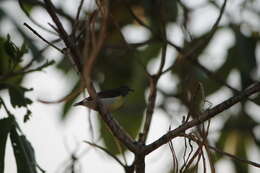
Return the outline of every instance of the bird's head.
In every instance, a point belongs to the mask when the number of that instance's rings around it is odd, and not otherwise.
[[[127,86],[122,86],[118,88],[118,92],[119,90],[122,96],[126,96],[129,92],[131,92],[135,91]]]

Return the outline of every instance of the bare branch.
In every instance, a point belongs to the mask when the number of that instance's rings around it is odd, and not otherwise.
[[[80,55],[77,49],[76,50],[76,46],[71,39],[65,30],[61,22],[56,14],[55,8],[51,1],[49,0],[44,0],[46,9],[51,17],[53,21],[57,27],[58,32],[61,38],[64,42],[67,47],[68,48],[69,48],[73,56],[72,55],[73,60],[75,63],[78,69],[78,71],[82,72],[82,67],[80,61]]]
[[[93,67],[97,57],[101,49],[106,38],[106,33],[108,16],[109,12],[108,5],[108,1],[104,1],[98,3],[99,10],[101,14],[102,18],[101,28],[98,37],[95,42],[96,42],[95,46],[92,50],[85,64],[84,65],[84,71],[83,76],[89,95],[95,100],[98,107],[99,112],[102,118],[109,127],[113,135],[130,150],[134,152],[138,151],[137,150],[133,140],[120,125],[112,116],[110,112],[102,104],[97,96],[94,88],[92,85],[91,76]],[[96,36],[93,30],[92,33],[92,38]]]
[[[88,144],[89,144],[89,145],[97,148],[103,151],[111,157],[123,167],[125,167],[125,165],[113,154],[108,150],[105,148],[94,143],[87,141],[83,141]]]
[[[145,151],[145,153],[149,153],[160,147],[162,145],[168,142],[172,139],[178,136],[182,133],[186,131],[186,130],[202,123],[212,118],[222,112],[231,107],[242,100],[247,98],[252,95],[260,91],[260,82],[253,84],[246,89],[242,92],[236,95],[217,105],[211,109],[207,110],[196,117],[200,117],[197,119],[195,119],[188,122],[169,132],[164,135],[154,142],[146,146]]]
[[[9,78],[16,77],[14,76],[19,76],[30,73],[38,71],[40,71],[44,68],[46,68],[46,67],[51,65],[54,64],[54,61],[46,61],[45,63],[40,66],[33,69],[25,70],[27,69],[23,68],[20,70],[14,72],[8,73],[4,75],[0,76],[0,80],[5,80]]]
[[[76,18],[76,22],[78,22],[80,14],[84,1],[85,0],[81,0],[77,10]]]
[[[205,144],[204,142],[204,146],[209,148],[210,149],[219,153],[223,155],[227,156],[236,161],[237,161],[247,164],[260,168],[260,163],[257,163],[249,160],[243,159],[240,158],[234,155],[223,151],[215,147],[208,144]],[[190,139],[194,141],[199,144],[199,143],[203,143],[200,140],[191,135],[187,134],[183,134],[179,135]]]
[[[177,173],[179,168],[178,167],[178,160],[174,149],[172,141],[168,141],[170,142],[168,144],[171,151],[173,162],[173,172],[176,172]],[[169,129],[170,131],[171,126]]]
[[[212,37],[216,31],[220,21],[223,15],[225,7],[226,7],[227,0],[225,0],[221,8],[220,13],[216,21],[212,27],[212,28],[209,35],[208,34],[207,38],[202,40],[192,48],[188,51],[187,52],[183,52],[180,58],[181,58],[185,59],[184,58],[189,61],[192,61],[193,58],[192,58],[195,54],[195,52],[205,45]],[[169,71],[173,68],[174,64],[173,65],[169,67],[164,71],[162,72],[165,73]]]
[[[243,159],[240,158],[236,156],[226,152],[222,151],[219,149],[215,147],[211,146],[208,145],[209,149],[213,150],[223,155],[227,156],[236,161],[237,161],[247,164],[252,165],[252,166],[260,168],[260,163],[257,163],[249,160]]]
[[[147,107],[145,120],[143,132],[141,136],[140,141],[144,144],[146,140],[150,129],[152,119],[155,106],[155,104],[157,93],[157,84],[162,74],[163,69],[165,64],[167,48],[167,45],[165,41],[167,39],[166,30],[166,25],[163,13],[164,10],[162,2],[160,0],[159,4],[160,8],[160,22],[162,26],[160,29],[161,29],[162,36],[164,41],[162,49],[160,66],[156,74],[151,76],[148,76],[150,84],[150,91],[148,99],[148,105]]]
[[[135,14],[131,8],[130,4],[126,2],[128,1],[124,0],[125,4],[125,6],[130,14],[134,19],[135,21],[136,19],[137,23],[149,30],[158,38],[156,39],[163,40],[161,41],[166,42],[176,49],[179,52],[183,51],[182,50],[182,48],[176,45],[165,38],[162,39],[162,38],[159,34],[155,32],[153,28],[152,28],[148,25],[146,24],[139,18]]]
[[[41,36],[39,33],[26,23],[23,24],[37,36],[46,43],[50,46],[62,53],[63,53],[61,49],[56,46]]]

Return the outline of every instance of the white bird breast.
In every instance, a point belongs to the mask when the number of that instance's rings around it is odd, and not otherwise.
[[[102,98],[101,100],[103,105],[105,105],[110,111],[115,110],[119,108],[123,105],[123,97],[121,96],[117,97],[109,98]],[[92,99],[91,101],[87,101],[85,102],[85,106],[86,106],[92,109],[96,109],[96,106],[94,101]]]

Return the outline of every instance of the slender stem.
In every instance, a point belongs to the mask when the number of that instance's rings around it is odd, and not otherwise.
[[[47,40],[40,35],[39,33],[26,23],[23,24],[37,36],[46,43],[57,50],[62,53],[62,50]]]
[[[257,163],[249,160],[243,159],[240,158],[234,155],[223,151],[217,148],[206,143],[204,143],[203,142],[198,139],[192,136],[193,135],[185,134],[184,133],[179,136],[182,136],[188,138],[194,141],[199,144],[202,144],[203,143],[203,145],[209,149],[210,149],[223,155],[227,156],[236,161],[242,162],[246,164],[247,164],[260,168],[260,163]]]
[[[99,109],[98,109],[102,119],[103,119],[110,129],[113,135],[131,151],[136,152],[136,146],[131,136],[127,134],[127,133],[120,125],[112,116],[110,112],[104,106],[100,101],[96,94],[95,90],[92,85],[91,76],[93,67],[94,69],[94,64],[106,38],[107,30],[107,25],[109,10],[108,5],[108,1],[100,1],[101,4],[97,4],[100,12],[100,14],[102,17],[101,28],[98,36],[95,40],[95,44],[91,43],[96,46],[92,49],[92,50],[84,66],[83,78],[89,94],[95,100],[97,105]],[[91,33],[92,38],[96,38],[95,33],[93,29]]]
[[[167,46],[166,42],[164,42],[163,45],[162,49],[160,65],[158,70],[156,74],[151,76],[151,75],[148,76],[150,83],[150,91],[148,100],[148,104],[147,108],[146,115],[143,132],[141,137],[140,139],[141,143],[143,143],[144,144],[147,139],[148,134],[150,129],[152,119],[155,107],[156,98],[157,94],[157,84],[162,74],[165,63],[166,58]],[[167,40],[166,27],[165,20],[163,17],[163,4],[161,4],[162,2],[158,5],[160,5],[160,18],[159,22],[160,22],[162,27],[160,28],[161,30],[162,37],[164,41]]]
[[[189,129],[206,121],[212,118],[222,112],[231,107],[242,100],[248,98],[249,96],[254,94],[260,91],[260,82],[259,82],[250,86],[242,92],[236,95],[217,105],[211,109],[207,110],[201,114],[195,117],[199,117],[190,121],[167,133],[154,142],[150,144],[145,147],[145,153],[147,154],[151,152],[170,141],[172,139],[178,136],[182,133]]]
[[[125,166],[115,155],[105,148],[94,143],[88,141],[84,141],[91,146],[95,147],[103,151],[109,155],[111,157],[123,167],[125,167]]]
[[[56,14],[55,8],[51,1],[49,0],[44,0],[46,9],[51,17],[53,21],[57,27],[58,32],[61,38],[64,42],[67,47],[68,48],[69,48],[73,56],[72,57],[77,67],[80,72],[82,71],[82,68],[80,60],[80,55],[75,45],[70,37],[65,30],[61,22]]]

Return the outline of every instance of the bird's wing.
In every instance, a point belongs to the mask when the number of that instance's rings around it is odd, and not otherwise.
[[[116,97],[121,95],[121,92],[117,90],[113,89],[109,90],[102,91],[98,93],[97,94],[99,98],[109,98]]]
[[[121,96],[121,92],[117,90],[113,89],[109,90],[102,91],[98,93],[97,94],[99,98],[111,98]],[[91,101],[93,100],[92,97],[88,97],[84,99],[87,101]]]

